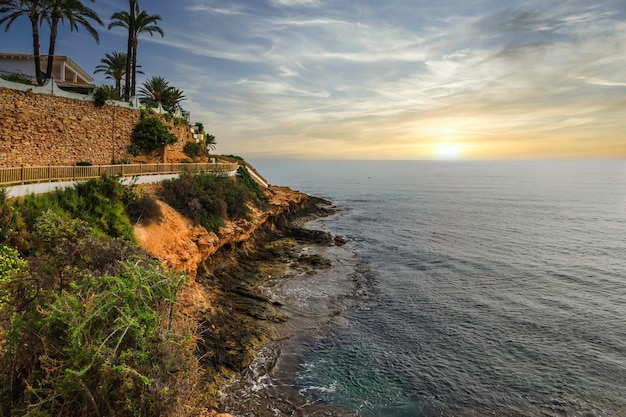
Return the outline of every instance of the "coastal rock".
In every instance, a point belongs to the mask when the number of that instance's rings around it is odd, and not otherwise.
[[[192,221],[186,218],[165,203],[158,201],[162,211],[162,219],[149,224],[137,223],[134,227],[135,235],[140,245],[161,262],[168,269],[187,273],[194,281],[199,266],[202,262],[222,247],[247,241],[255,231],[266,224],[269,219],[277,219],[287,214],[295,212],[300,205],[307,199],[306,195],[285,187],[271,187],[270,209],[265,212],[253,209],[249,220],[240,219],[232,222],[226,222],[226,226],[219,229],[217,233],[208,231],[200,225],[194,225]],[[325,241],[331,239],[330,235],[318,238]],[[301,235],[306,235],[305,229],[299,229]]]

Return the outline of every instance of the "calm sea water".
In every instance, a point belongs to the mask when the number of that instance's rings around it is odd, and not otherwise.
[[[312,401],[357,411],[360,416],[626,416],[626,161],[456,162],[251,161],[270,182],[331,199],[345,211],[323,223],[325,228],[352,241],[368,290],[336,320],[326,334],[301,340],[290,385]]]

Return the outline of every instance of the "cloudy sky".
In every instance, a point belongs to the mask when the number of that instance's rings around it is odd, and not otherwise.
[[[626,157],[626,2],[622,0],[263,0],[228,1],[224,0],[140,0],[140,8],[161,16],[165,37],[140,38],[139,59],[146,76],[161,75],[187,94],[183,107],[191,112],[193,121],[203,122],[207,131],[216,135],[219,153],[236,153],[248,158],[402,159],[462,158],[467,159],[571,158]],[[69,56],[91,74],[106,52],[125,51],[125,34],[122,29],[102,30],[100,46],[82,30],[72,33],[64,26],[57,47],[58,54]],[[0,51],[32,52],[27,19],[0,33]],[[126,0],[96,0],[93,7],[107,24],[112,13],[127,8]],[[43,37],[42,52],[47,49],[47,40]],[[96,84],[105,82],[99,73]]]

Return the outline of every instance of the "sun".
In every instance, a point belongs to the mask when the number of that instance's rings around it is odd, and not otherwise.
[[[438,159],[444,159],[448,160],[453,159],[458,159],[460,155],[461,150],[459,145],[448,143],[437,145],[436,152]]]

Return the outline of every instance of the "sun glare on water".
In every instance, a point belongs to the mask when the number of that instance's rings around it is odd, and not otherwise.
[[[446,160],[454,159],[458,159],[460,155],[460,146],[453,144],[447,143],[445,144],[441,144],[437,146],[436,150],[436,154],[439,159],[448,159]]]

